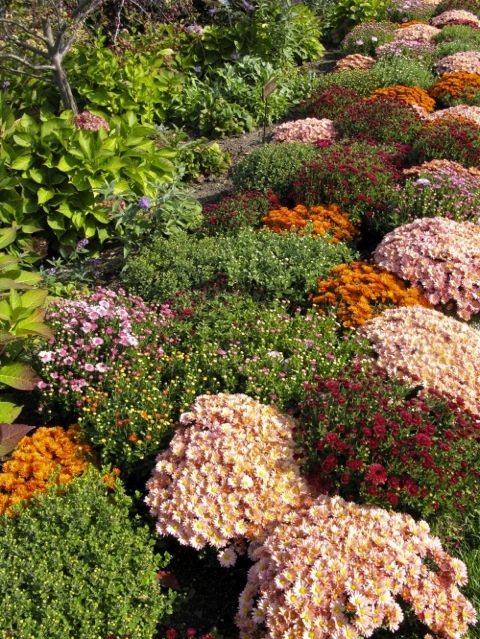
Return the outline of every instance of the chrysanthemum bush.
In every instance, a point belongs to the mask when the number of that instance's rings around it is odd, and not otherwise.
[[[361,98],[359,94],[352,88],[333,84],[326,86],[321,86],[316,90],[312,94],[308,99],[301,104],[302,111],[311,118],[318,119],[327,119],[334,120],[340,117],[343,111],[347,106],[357,104]]]
[[[435,65],[435,71],[440,75],[453,72],[464,71],[477,74],[480,73],[480,51],[462,51],[445,57],[438,61]]]
[[[475,610],[457,588],[467,581],[465,565],[445,552],[438,539],[429,534],[429,527],[423,522],[416,523],[410,516],[344,502],[341,498],[318,497],[309,508],[293,514],[290,522],[281,524],[260,544],[251,550],[251,556],[256,562],[249,572],[247,585],[240,597],[239,611],[236,618],[241,639],[282,639],[346,637],[357,638],[368,636],[381,627],[396,631],[404,618],[402,603],[410,606],[420,622],[417,632],[421,632],[422,622],[436,634],[453,639],[462,636],[476,619]]]
[[[395,41],[401,41],[410,40],[428,42],[432,40],[441,30],[429,24],[421,23],[406,25],[402,28],[396,30],[393,39]]]
[[[16,517],[0,517],[0,593],[2,604],[0,619],[0,636],[4,639],[11,637],[28,637],[34,639],[63,639],[70,637],[77,639],[107,638],[154,639],[159,621],[171,613],[178,594],[171,589],[162,587],[156,573],[168,565],[170,557],[165,551],[161,555],[155,552],[155,539],[148,527],[134,520],[131,512],[133,500],[127,496],[121,483],[117,478],[110,486],[103,481],[102,474],[91,466],[85,473],[64,486],[51,486],[46,494],[38,494],[27,507],[19,508]]]
[[[359,142],[344,141],[319,150],[318,160],[307,164],[297,172],[293,186],[295,201],[309,206],[334,202],[346,210],[350,216],[366,216],[381,215],[381,211],[385,209],[385,201],[392,189],[392,185],[402,178],[398,167],[399,153],[395,147],[388,147],[365,141]]]
[[[480,165],[480,128],[471,121],[461,116],[453,114],[446,118],[441,117],[425,123],[414,140],[410,157],[411,163],[420,164],[426,161],[438,159],[446,159],[458,162],[467,167]],[[457,109],[459,107],[451,107]]]
[[[367,362],[350,365],[337,377],[317,377],[300,406],[297,442],[301,444],[304,455],[304,471],[315,491],[326,494],[337,494],[348,500],[390,508],[428,520],[444,538],[455,532],[461,538],[460,525],[467,514],[473,512],[478,502],[478,471],[474,462],[480,452],[479,419],[466,411],[462,400],[445,402],[434,394],[422,399],[412,397],[412,387],[388,378],[386,372],[376,364]]]
[[[438,218],[422,218],[400,227],[385,236],[373,253],[374,260],[381,267],[407,281],[419,289],[432,305],[441,305],[448,310],[455,311],[460,318],[467,320],[480,312],[480,226],[471,222],[460,222],[440,217]]]
[[[457,119],[461,122],[463,121],[471,123],[480,131],[480,106],[474,106],[462,104],[460,105],[454,106],[436,111],[430,115],[430,121],[447,120],[453,120]],[[468,141],[466,143],[468,146]]]
[[[295,445],[293,439],[294,419],[282,414],[274,407],[260,404],[246,395],[202,395],[196,399],[189,412],[182,414],[180,424],[167,450],[159,455],[153,474],[147,484],[148,494],[145,500],[156,523],[157,533],[173,535],[180,543],[200,549],[208,545],[225,551],[219,555],[220,562],[227,566],[235,563],[236,553],[231,543],[258,538],[302,505],[309,494],[307,483],[302,477],[295,456]]]
[[[76,476],[81,475],[93,460],[89,446],[81,440],[78,427],[72,425],[68,430],[58,427],[47,428],[43,427],[38,428],[33,435],[24,437],[19,443],[9,458],[3,465],[0,474],[0,514],[11,514],[13,506],[19,502],[31,499],[35,493],[45,493],[49,485],[56,484],[67,484]]]
[[[412,305],[420,304],[426,306],[431,306],[417,288],[407,286],[405,282],[386,270],[365,262],[352,261],[348,264],[342,264],[332,269],[327,278],[318,281],[318,293],[313,294],[311,298],[316,308],[322,313],[331,308],[345,328],[356,328],[375,315],[381,313],[383,309],[391,306]]]
[[[430,20],[431,24],[436,27],[441,28],[448,25],[460,25],[471,26],[476,28],[480,28],[480,19],[472,12],[461,9],[452,9],[437,15]]]
[[[428,21],[433,15],[435,11],[435,4],[427,2],[423,0],[394,0],[388,4],[386,14],[388,19],[396,23],[404,23],[411,20]]]
[[[439,105],[448,107],[461,104],[480,105],[480,74],[463,71],[446,73],[441,77],[429,91],[430,96],[436,100]]]
[[[278,126],[272,139],[273,142],[289,142],[296,141],[312,143],[323,140],[333,140],[337,138],[338,134],[332,121],[326,118],[320,120],[316,118],[307,118],[284,123]]]
[[[277,197],[269,190],[265,193],[241,190],[236,193],[226,196],[219,203],[208,205],[203,209],[204,221],[204,225],[201,231],[209,235],[215,235],[221,233],[235,232],[241,228],[252,225],[257,226],[264,215],[266,215],[270,207],[278,206],[280,203]]]
[[[460,9],[469,11],[480,17],[480,5],[478,0],[442,0],[436,5],[435,15],[439,15],[447,11]]]
[[[380,46],[376,48],[375,53],[377,58],[394,59],[395,57],[408,58],[423,60],[430,58],[435,48],[435,44],[432,42],[423,40],[407,39],[396,39],[391,42]]]
[[[61,298],[55,299],[50,303],[46,317],[55,334],[54,340],[37,348],[35,355],[43,380],[39,383],[40,397],[39,410],[46,419],[51,419],[54,415],[75,417],[82,405],[87,386],[99,386],[113,373],[121,359],[127,359],[135,353],[140,344],[155,342],[154,330],[161,330],[161,311],[145,304],[140,297],[127,295],[122,289],[118,292],[100,287],[93,292],[80,293],[73,299]]]
[[[429,112],[433,110],[435,106],[435,100],[430,97],[428,93],[419,87],[407,87],[400,85],[377,89],[366,100],[371,100],[383,95],[399,99],[409,104],[417,105]]]
[[[373,57],[360,54],[350,54],[337,61],[337,62],[333,71],[334,73],[341,72],[352,70],[371,69],[375,63],[375,59]]]
[[[386,310],[379,316],[371,320],[360,329],[360,333],[371,341],[378,356],[379,364],[387,370],[389,374],[412,385],[420,384],[426,388],[432,388],[446,398],[455,400],[461,398],[466,408],[473,413],[480,413],[480,399],[478,381],[480,373],[480,335],[479,331],[436,310],[417,306]]]
[[[390,91],[386,93],[376,94],[374,99],[368,98],[346,108],[340,117],[333,122],[341,135],[345,137],[372,139],[380,143],[392,143],[410,144],[421,127],[422,121],[417,113],[407,101],[395,92],[394,96]]]
[[[309,228],[311,236],[328,236],[331,243],[348,242],[359,238],[358,224],[352,223],[347,213],[341,210],[336,203],[329,206],[313,206],[308,208],[303,205],[298,205],[292,209],[285,207],[270,210],[268,214],[262,218],[262,223],[274,232],[281,233],[292,230],[302,234],[302,229]]]
[[[396,193],[392,200],[389,215],[391,225],[387,232],[411,222],[416,218],[437,217],[445,217],[457,222],[470,221],[478,223],[479,219],[480,195],[480,170],[473,167],[466,168],[455,162],[447,160],[432,160],[421,165],[412,167],[404,170],[404,174],[409,176],[404,185],[396,189]]]
[[[368,55],[374,55],[375,48],[391,41],[397,28],[396,25],[388,21],[380,21],[370,20],[356,25],[345,37],[342,42],[341,46],[343,54],[360,53]]]

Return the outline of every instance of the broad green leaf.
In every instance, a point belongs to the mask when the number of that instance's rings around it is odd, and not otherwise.
[[[54,339],[54,333],[52,329],[42,322],[35,322],[25,319],[18,323],[15,330],[17,335],[27,336],[30,335],[36,335],[44,337],[48,339]]]
[[[36,183],[41,184],[45,182],[47,178],[46,171],[41,171],[43,170],[39,168],[34,166],[29,169],[29,170],[27,174],[27,177],[35,181]]]
[[[37,194],[37,198],[38,204],[43,204],[48,201],[52,199],[55,195],[55,191],[49,190],[42,187],[38,189]]]
[[[27,291],[21,295],[21,299],[22,307],[32,310],[41,306],[44,304],[48,295],[48,290],[44,289],[32,289]]]
[[[18,132],[13,135],[13,139],[18,146],[26,148],[30,148],[32,140],[30,135],[28,133],[24,132]]]
[[[71,155],[67,154],[62,156],[57,164],[58,169],[63,172],[68,172],[80,165],[78,159]]]
[[[88,160],[93,161],[94,159],[94,143],[92,137],[87,133],[82,130],[80,130],[78,138],[78,142],[85,156]]]
[[[11,424],[6,419],[7,423],[0,423],[0,457],[4,457],[14,450],[23,437],[36,427],[22,424]],[[0,411],[1,409],[1,402],[0,404]]]
[[[12,226],[8,228],[0,229],[0,249],[1,249],[11,244],[16,239],[17,231],[16,226]]]
[[[32,164],[34,160],[33,159],[32,155],[28,154],[29,155],[23,154],[25,155],[20,155],[15,158],[11,164],[11,168],[18,170],[25,170],[29,168]]]
[[[13,256],[7,255],[0,255],[0,272],[4,272],[11,269],[11,267],[18,265],[19,259]]]
[[[47,221],[48,225],[55,231],[65,231],[65,218],[62,214],[55,212],[49,214]]]
[[[8,323],[11,319],[12,311],[10,305],[6,299],[4,299],[0,301],[0,320],[8,321]]]
[[[19,293],[15,289],[11,289],[8,297],[8,301],[13,312],[22,306],[21,301],[21,297]]]
[[[0,433],[3,440],[4,431],[2,427],[13,422],[17,418],[23,408],[11,402],[4,401],[0,401]],[[4,455],[8,453],[3,453]]]
[[[20,271],[18,275],[15,279],[15,285],[11,288],[19,289],[23,289],[34,285],[38,283],[42,278],[38,273],[26,271]]]
[[[34,390],[40,380],[38,376],[31,367],[25,364],[17,363],[12,363],[0,367],[0,383],[19,390]]]

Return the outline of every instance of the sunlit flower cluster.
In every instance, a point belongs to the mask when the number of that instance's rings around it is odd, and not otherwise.
[[[282,124],[278,126],[273,137],[273,142],[291,142],[296,141],[313,143],[322,140],[333,140],[337,138],[338,134],[335,128],[332,120],[327,119],[305,118],[305,119],[288,122]]]
[[[397,30],[394,35],[394,41],[406,41],[410,40],[426,42],[431,42],[435,36],[440,32],[440,29],[424,23],[416,23]]]
[[[333,71],[337,72],[355,69],[369,69],[375,64],[375,60],[373,57],[360,54],[350,54],[338,60]]]
[[[449,73],[445,73],[433,86],[429,91],[431,97],[448,105],[456,102],[469,103],[477,99],[480,91],[480,74],[463,71]]]
[[[74,116],[74,123],[77,128],[89,131],[97,131],[103,127],[107,131],[111,130],[108,124],[104,118],[85,111],[81,113]]]
[[[413,166],[403,170],[404,175],[418,175],[425,172],[435,173],[436,172],[444,172],[449,171],[456,174],[458,176],[470,179],[480,178],[480,168],[472,167],[467,168],[456,162],[444,159],[435,159],[417,166]]]
[[[353,262],[335,267],[330,271],[330,277],[325,280],[318,280],[318,294],[312,295],[312,301],[322,313],[325,307],[333,307],[339,319],[345,327],[357,327],[362,325],[365,321],[389,306],[410,305],[420,304],[426,306],[430,306],[418,289],[409,287],[398,277],[377,266],[363,262]]]
[[[32,436],[27,436],[22,439],[7,461],[3,465],[0,475],[0,514],[8,513],[14,505],[21,501],[31,499],[35,493],[44,493],[52,483],[61,484],[69,483],[74,477],[82,474],[87,468],[89,464],[89,447],[79,439],[79,431],[76,426],[72,426],[66,431],[60,427],[39,427]]]
[[[279,233],[287,231],[296,231],[302,234],[302,229],[309,228],[312,236],[318,236],[331,235],[331,243],[350,241],[359,238],[359,232],[351,222],[347,214],[336,204],[325,206],[320,205],[309,207],[300,204],[291,209],[286,207],[270,210],[268,214],[262,218],[262,223],[273,231]]]
[[[148,493],[146,500],[152,514],[157,520],[156,528],[160,535],[171,534],[183,544],[199,549],[208,544],[222,550],[232,542],[261,537],[271,527],[292,514],[309,496],[309,489],[294,458],[295,449],[292,434],[295,421],[272,406],[263,405],[245,395],[218,394],[198,396],[190,411],[180,416],[180,425],[167,450],[158,456],[156,467],[147,485]],[[236,557],[234,549],[229,547],[218,558],[225,565],[233,564]]]
[[[410,604],[417,617],[439,636],[457,639],[467,632],[468,625],[475,622],[476,612],[457,587],[467,582],[466,567],[462,562],[449,556],[443,549],[438,538],[431,536],[426,522],[417,523],[409,516],[346,502],[339,497],[332,498],[321,496],[307,509],[297,512],[290,522],[279,525],[262,543],[251,549],[250,554],[256,562],[249,572],[247,585],[241,595],[236,619],[241,639],[292,639],[311,637],[319,639],[367,637],[384,624],[392,633],[398,629],[404,617],[399,600]]]
[[[431,25],[441,28],[447,25],[456,24],[462,24],[475,27],[480,29],[480,21],[474,13],[468,11],[456,9],[458,10],[452,10],[446,11],[431,19]]]
[[[439,60],[434,66],[436,72],[440,75],[461,71],[465,71],[471,73],[480,74],[480,51],[461,51],[445,57]]]
[[[435,106],[435,100],[430,97],[427,92],[417,86],[413,87],[409,87],[401,85],[396,85],[378,89],[371,94],[367,99],[368,100],[376,99],[380,96],[387,96],[400,99],[408,104],[412,104],[420,106],[428,112],[432,111]]]
[[[435,48],[435,44],[429,40],[421,39],[417,40],[412,38],[408,39],[402,39],[397,36],[394,41],[382,45],[376,48],[375,52],[377,57],[386,56],[391,57],[402,56],[406,56],[410,58],[422,59],[433,52]]]
[[[480,312],[480,227],[472,222],[456,222],[443,217],[417,219],[409,224],[400,227],[386,235],[373,253],[373,258],[379,266],[418,287],[431,304],[451,306],[462,319],[470,320],[471,316]]]
[[[480,106],[458,105],[436,111],[429,116],[432,121],[444,119],[455,119],[460,118],[464,120],[467,120],[480,127]]]
[[[412,385],[420,384],[427,388],[433,388],[446,398],[461,398],[468,409],[474,413],[480,413],[480,389],[478,383],[480,376],[480,333],[466,324],[433,309],[417,307],[388,309],[365,325],[358,331],[371,341],[379,357],[378,362],[391,375],[401,379]]]

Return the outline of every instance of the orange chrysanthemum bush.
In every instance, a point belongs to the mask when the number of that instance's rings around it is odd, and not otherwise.
[[[452,73],[445,73],[433,86],[429,91],[430,96],[439,102],[439,104],[446,107],[464,104],[475,105],[480,105],[480,74],[460,70]]]
[[[226,549],[219,556],[220,564],[231,565],[235,562],[236,552],[230,544],[258,538],[301,506],[311,493],[295,459],[295,446],[292,433],[296,422],[272,406],[266,406],[243,394],[200,395],[192,405],[191,411],[180,415],[180,425],[168,448],[157,457],[157,464],[147,485],[148,492],[146,502],[157,521],[156,528],[160,535],[173,535],[182,544],[201,549],[208,544],[218,549]]]
[[[333,307],[344,327],[351,328],[356,328],[372,317],[379,314],[384,309],[390,307],[420,305],[428,307],[432,307],[418,289],[409,286],[396,276],[381,268],[369,263],[353,261],[348,264],[342,264],[331,269],[329,278],[318,281],[318,295],[312,295],[312,301],[321,313],[328,307]]]
[[[22,439],[8,460],[3,464],[3,468],[0,474],[0,514],[10,514],[12,507],[18,502],[31,499],[35,493],[44,493],[52,483],[61,484],[67,484],[75,477],[81,475],[87,468],[91,462],[90,449],[79,437],[79,430],[77,426],[72,426],[66,431],[60,427],[42,427],[37,429],[32,436],[27,436]]]
[[[407,104],[418,105],[430,113],[435,108],[435,100],[424,90],[417,86],[411,87],[400,85],[396,85],[378,89],[365,100],[371,100],[376,99],[381,96],[387,96],[393,98],[397,98],[407,103]]]
[[[250,556],[256,562],[249,572],[247,585],[240,596],[239,612],[236,617],[241,639],[295,639],[310,637],[317,639],[357,639],[370,636],[382,626],[395,633],[404,617],[401,604],[409,604],[416,617],[439,637],[458,638],[467,632],[468,625],[476,621],[475,609],[457,588],[467,582],[466,565],[445,553],[438,538],[432,536],[426,522],[416,522],[408,515],[349,503],[338,497],[320,496],[307,508],[292,514],[291,521],[281,524],[261,542],[250,547]],[[421,626],[413,636],[421,637]]]
[[[359,239],[359,231],[350,220],[348,214],[341,210],[337,204],[326,206],[319,205],[308,207],[300,204],[291,209],[286,207],[270,210],[266,216],[262,218],[262,223],[271,230],[278,233],[297,230],[298,234],[303,234],[303,229],[309,228],[312,236],[320,236],[331,235],[330,243],[346,242]]]

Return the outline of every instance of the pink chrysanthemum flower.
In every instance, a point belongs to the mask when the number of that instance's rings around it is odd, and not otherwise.
[[[439,636],[457,639],[467,632],[468,624],[475,623],[476,615],[473,606],[457,589],[465,583],[465,568],[462,562],[452,559],[443,549],[438,539],[431,536],[426,522],[416,523],[410,516],[370,507],[362,507],[337,497],[331,498],[323,496],[316,499],[310,507],[297,512],[292,522],[279,524],[262,542],[251,546],[250,555],[256,562],[249,572],[247,585],[240,597],[239,609],[236,619],[241,639],[269,639],[314,637],[318,639],[347,638],[354,639],[370,635],[383,625],[395,632],[404,617],[399,601],[409,603],[417,617]],[[437,566],[436,570],[427,567],[427,560]]]
[[[180,425],[173,438],[168,449],[160,454],[153,474],[147,485],[148,493],[146,500],[152,514],[157,520],[157,532],[172,535],[183,544],[199,549],[208,544],[222,550],[233,542],[258,538],[300,506],[309,498],[310,492],[294,458],[295,448],[292,433],[295,423],[293,419],[280,413],[275,407],[263,405],[245,395],[218,394],[198,396],[189,412],[181,416]],[[222,565],[231,565],[235,558],[230,550],[219,557]]]
[[[103,127],[107,131],[111,130],[108,124],[104,118],[85,111],[79,114],[74,116],[74,123],[76,127],[82,129],[90,131],[97,131]]]

